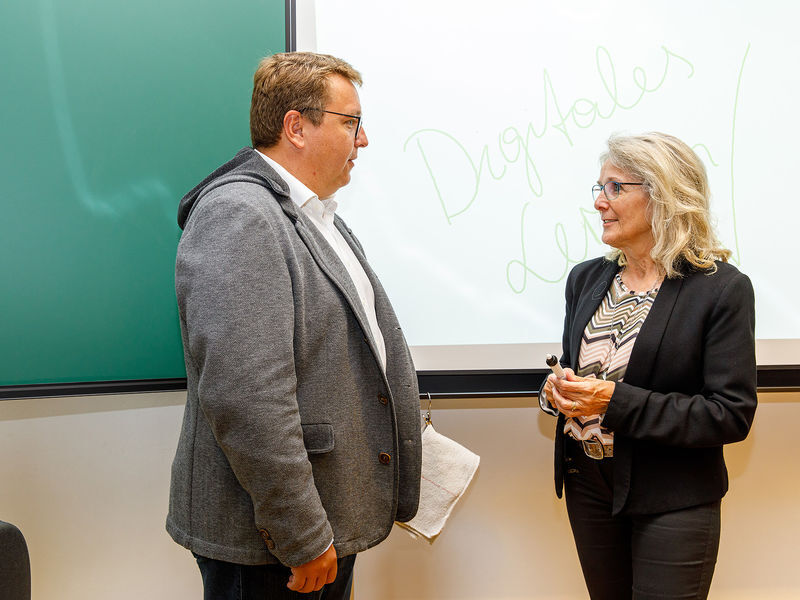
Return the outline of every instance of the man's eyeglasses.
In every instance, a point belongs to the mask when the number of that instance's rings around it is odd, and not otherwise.
[[[645,185],[644,183],[624,182],[610,181],[602,185],[597,184],[592,187],[592,192],[593,200],[596,201],[600,193],[603,192],[609,201],[616,199],[619,195],[621,190],[621,186],[626,185],[631,185],[640,186]]]
[[[315,111],[347,117],[354,121],[347,121],[345,125],[354,129],[354,137],[357,138],[362,126],[362,117],[333,111],[310,107],[306,107],[298,110],[302,112],[309,110],[315,110]]]

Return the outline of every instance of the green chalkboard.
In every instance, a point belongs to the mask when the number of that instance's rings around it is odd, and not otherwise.
[[[225,3],[207,0],[1,0],[0,5],[0,379],[0,389],[29,385],[174,379],[185,377],[174,290],[174,256],[180,232],[175,221],[179,198],[209,172],[249,142],[248,115],[253,70],[263,56],[286,49],[286,0],[235,0]]]

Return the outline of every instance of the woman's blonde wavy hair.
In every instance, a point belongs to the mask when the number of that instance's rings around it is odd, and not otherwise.
[[[715,234],[710,215],[710,193],[705,167],[695,152],[685,143],[673,136],[656,132],[634,136],[612,136],[608,141],[608,151],[601,156],[601,163],[608,162],[645,183],[645,189],[649,192],[648,215],[655,242],[650,254],[667,278],[680,277],[687,267],[712,272],[716,270],[715,259],[726,263],[732,252],[723,247]],[[607,256],[622,266],[627,263],[621,250],[616,249]]]

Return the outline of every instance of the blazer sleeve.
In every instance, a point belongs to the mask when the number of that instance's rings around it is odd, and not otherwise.
[[[754,293],[749,278],[737,271],[718,293],[705,298],[685,296],[680,300],[688,305],[690,314],[701,314],[703,303],[712,305],[705,322],[676,322],[666,329],[651,380],[656,391],[622,382],[617,382],[604,419],[604,424],[615,432],[634,439],[685,447],[712,447],[745,439],[753,420],[756,406],[756,380],[754,314]],[[682,382],[694,379],[699,382],[697,393],[667,391],[685,387]],[[700,348],[691,364],[681,362],[681,350],[696,347]],[[698,273],[696,277],[709,277]]]
[[[298,566],[322,554],[334,536],[314,483],[311,466],[304,444],[296,393],[297,384],[294,359],[294,306],[291,277],[286,257],[269,218],[256,200],[257,194],[236,184],[225,186],[225,194],[215,191],[196,209],[181,240],[176,268],[176,289],[187,328],[188,353],[199,374],[198,393],[200,407],[238,482],[252,498],[256,527],[267,532],[275,545],[270,550],[284,565]]]

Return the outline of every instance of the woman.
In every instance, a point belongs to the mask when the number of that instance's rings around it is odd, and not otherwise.
[[[610,138],[593,194],[602,222],[602,241],[615,249],[606,257],[587,261],[572,269],[566,287],[566,313],[561,361],[566,377],[548,376],[539,398],[543,410],[558,417],[555,450],[556,494],[565,488],[567,508],[586,584],[592,599],[707,598],[719,545],[720,501],[729,487],[722,446],[746,438],[756,409],[756,372],[754,343],[754,297],[750,279],[726,262],[731,253],[720,245],[710,225],[708,184],[705,169],[696,154],[682,141],[659,132],[639,136]]]

